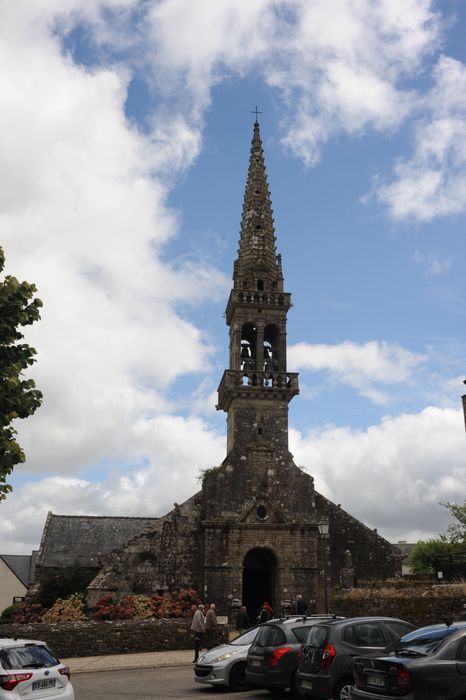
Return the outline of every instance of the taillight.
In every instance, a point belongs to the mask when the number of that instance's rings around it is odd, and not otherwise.
[[[398,690],[404,693],[408,693],[411,688],[411,676],[409,672],[406,668],[402,668],[398,670],[397,683]]]
[[[331,665],[336,655],[336,652],[333,644],[327,644],[323,653],[320,665],[320,669],[328,669]]]
[[[70,675],[71,675],[69,667],[62,667],[64,668],[59,668],[58,670],[60,674],[67,676],[68,680],[70,680]]]
[[[292,651],[292,647],[279,647],[273,651],[269,660],[268,665],[272,668],[278,665],[283,656]]]
[[[31,678],[33,674],[31,673],[19,673],[21,674],[16,674],[0,675],[0,687],[6,690],[13,690],[18,684]]]

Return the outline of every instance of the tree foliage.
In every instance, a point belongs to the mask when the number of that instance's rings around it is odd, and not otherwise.
[[[455,518],[457,522],[452,524],[448,527],[448,536],[450,541],[456,543],[462,543],[466,545],[466,499],[462,505],[448,502],[442,505],[448,509]]]
[[[41,404],[42,394],[35,386],[34,379],[23,379],[23,372],[35,362],[35,349],[26,344],[20,342],[24,337],[19,328],[32,324],[40,318],[41,300],[33,297],[36,291],[35,285],[25,282],[19,282],[15,277],[7,275],[0,283],[0,502],[12,489],[6,482],[15,465],[25,461],[25,455],[15,438],[16,431],[12,426],[13,420],[31,416]],[[5,260],[3,251],[0,246],[0,274],[3,270]]]
[[[33,595],[34,602],[40,603],[46,608],[50,608],[59,598],[65,599],[74,594],[86,594],[88,586],[96,574],[96,570],[79,566],[78,564],[45,571],[38,579],[39,587],[38,592]]]

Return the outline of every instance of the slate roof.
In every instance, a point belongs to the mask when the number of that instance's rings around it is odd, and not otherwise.
[[[46,521],[39,550],[37,562],[37,567],[62,567],[77,564],[83,567],[100,568],[100,558],[117,548],[121,548],[129,539],[156,523],[159,518],[128,517],[55,515],[49,511]]]
[[[33,551],[32,555],[0,555],[0,557],[26,588],[28,587],[34,578],[35,565],[38,553],[37,551]]]

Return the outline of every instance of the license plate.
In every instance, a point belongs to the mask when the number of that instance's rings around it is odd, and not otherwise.
[[[313,684],[312,686],[312,681],[304,680],[302,682],[301,680],[300,686],[301,688],[306,689],[312,690]]]
[[[261,662],[258,660],[252,660],[251,663],[252,666],[259,667],[261,666]]]
[[[385,678],[382,676],[378,675],[368,674],[367,679],[367,685],[379,687],[385,687]]]
[[[56,683],[56,679],[46,679],[42,680],[34,681],[32,685],[32,690],[40,690],[55,687]]]

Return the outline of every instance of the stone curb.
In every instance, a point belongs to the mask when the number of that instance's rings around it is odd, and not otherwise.
[[[184,650],[180,651],[155,652],[143,653],[114,655],[91,657],[81,657],[65,658],[61,659],[61,663],[69,666],[72,674],[97,672],[106,671],[129,670],[159,668],[177,666],[191,666],[193,658],[193,651],[189,650]]]

